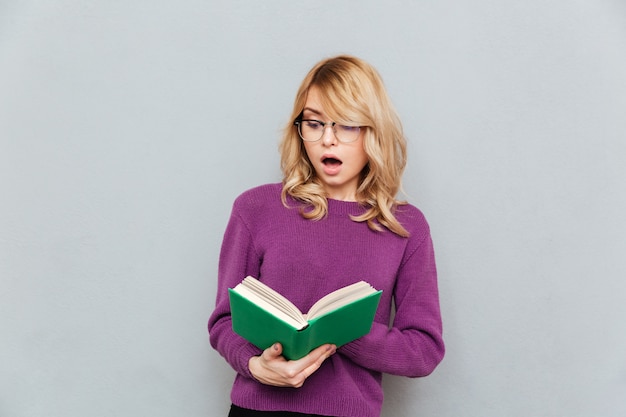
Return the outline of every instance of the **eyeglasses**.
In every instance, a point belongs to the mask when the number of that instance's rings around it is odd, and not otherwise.
[[[314,142],[319,140],[323,137],[326,127],[331,127],[337,140],[342,143],[350,143],[355,141],[358,139],[361,127],[357,126],[350,126],[338,124],[335,122],[329,122],[325,123],[319,120],[307,119],[297,119],[294,123],[298,128],[299,134],[302,140],[309,142]]]

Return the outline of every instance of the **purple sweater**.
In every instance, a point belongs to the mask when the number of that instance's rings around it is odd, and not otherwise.
[[[389,231],[377,232],[370,230],[366,224],[352,221],[348,215],[364,213],[359,203],[328,200],[328,216],[320,221],[307,220],[300,216],[296,201],[288,200],[294,208],[285,208],[280,200],[281,184],[270,184],[251,189],[236,199],[225,234],[220,255],[216,306],[208,325],[211,344],[238,373],[230,395],[234,404],[248,409],[275,411],[279,410],[345,417],[376,417],[380,415],[383,400],[382,373],[417,377],[429,375],[442,359],[444,354],[435,262],[428,224],[420,211],[411,205],[404,205],[397,208],[396,217],[410,233],[410,238],[402,238]],[[307,379],[301,388],[285,388],[263,385],[253,378],[248,368],[249,358],[262,352],[232,331],[227,289],[235,286],[247,275],[255,276],[287,297],[303,311],[307,311],[317,299],[336,289],[363,279],[383,292],[371,332],[367,335],[338,349],[337,353],[325,361],[319,370]],[[389,326],[394,300],[396,309],[393,323]]]

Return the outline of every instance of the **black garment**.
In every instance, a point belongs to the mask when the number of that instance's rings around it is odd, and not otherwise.
[[[242,408],[232,404],[228,417],[325,417],[315,414],[307,414],[295,412],[281,411],[259,411]]]

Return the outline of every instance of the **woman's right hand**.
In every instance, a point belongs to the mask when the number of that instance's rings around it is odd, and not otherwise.
[[[260,382],[267,385],[298,388],[302,386],[305,380],[319,368],[325,360],[336,352],[336,346],[329,344],[323,345],[315,349],[303,358],[293,361],[289,361],[282,356],[282,347],[280,343],[275,343],[264,351],[261,355],[252,357],[249,361],[249,369],[253,376]]]

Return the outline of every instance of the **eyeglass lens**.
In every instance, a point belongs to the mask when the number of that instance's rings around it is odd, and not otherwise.
[[[299,133],[302,139],[306,141],[315,141],[319,140],[323,137],[326,127],[332,127],[334,133],[337,139],[341,142],[347,143],[355,141],[358,137],[360,132],[360,127],[356,126],[349,126],[331,123],[326,123],[316,120],[305,120],[307,119],[297,122]]]

